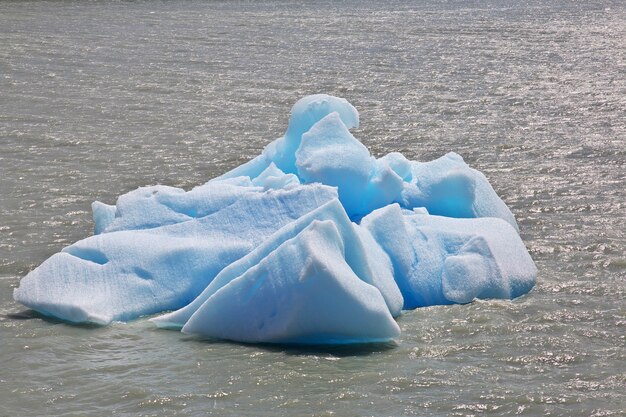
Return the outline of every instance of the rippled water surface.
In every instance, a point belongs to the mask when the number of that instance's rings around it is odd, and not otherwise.
[[[578,416],[626,414],[626,3],[619,1],[501,1],[345,2],[0,2],[0,416],[76,415],[347,416],[547,415]],[[405,314],[398,320],[404,335],[394,346],[309,350],[198,341],[179,333],[155,330],[145,319],[103,327],[82,327],[46,320],[12,302],[12,292],[21,277],[52,254],[91,233],[90,204],[94,199],[113,204],[116,196],[137,187],[158,183],[190,188],[254,156],[285,129],[291,105],[306,93],[325,92],[347,98],[360,110],[363,125],[353,133],[377,155],[399,150],[412,159],[431,160],[453,149],[486,175],[517,217],[523,238],[540,270],[536,288],[522,299],[420,309]]]

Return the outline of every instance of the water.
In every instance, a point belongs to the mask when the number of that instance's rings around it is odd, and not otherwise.
[[[626,234],[626,5],[622,2],[432,1],[416,2],[96,2],[0,2],[0,416],[82,415],[343,416],[552,415],[575,416],[625,415],[626,405]],[[90,204],[94,199],[113,204],[116,196],[142,185],[159,183],[189,188],[249,159],[285,130],[290,106],[304,94],[324,92],[348,98],[361,112],[362,127],[354,132],[377,156],[394,150],[424,162],[453,149],[486,175],[518,218],[523,238],[539,268],[538,284],[530,294],[512,302],[490,301],[467,305],[428,308],[406,313],[398,320],[404,334],[398,344],[346,349],[308,350],[199,341],[175,332],[155,330],[145,319],[102,328],[71,326],[42,318],[12,302],[12,292],[22,276],[52,254],[91,233]]]

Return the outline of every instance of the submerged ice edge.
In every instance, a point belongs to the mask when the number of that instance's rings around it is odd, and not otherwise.
[[[344,99],[321,94],[307,97],[294,104],[286,134],[268,145],[258,157],[190,191],[164,186],[143,187],[120,196],[115,205],[93,202],[95,235],[67,247],[24,277],[14,293],[15,300],[44,314],[72,322],[108,323],[114,320],[124,321],[169,310],[173,312],[151,319],[156,325],[206,337],[256,343],[300,343],[321,344],[381,342],[397,338],[401,332],[394,319],[402,310],[437,304],[467,303],[476,298],[514,298],[529,291],[534,285],[537,270],[518,233],[516,220],[483,174],[469,167],[458,154],[450,153],[429,163],[410,161],[396,151],[377,159],[348,130],[359,125],[358,111]]]

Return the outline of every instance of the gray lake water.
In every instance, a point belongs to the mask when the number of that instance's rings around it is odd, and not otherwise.
[[[597,416],[626,415],[626,4],[622,1],[426,1],[378,2],[170,2],[0,1],[0,416],[86,415],[169,416],[431,416],[510,415]],[[43,318],[13,302],[12,292],[22,276],[63,247],[93,233],[89,205],[94,199],[114,204],[116,196],[140,186],[158,183],[191,188],[249,159],[285,130],[291,105],[302,96],[319,91],[345,97],[360,110],[362,126],[353,132],[377,156],[396,150],[424,162],[454,150],[471,165],[484,172],[517,217],[524,240],[540,271],[534,291],[520,299],[418,309],[398,318],[403,334],[397,345],[313,350],[200,341],[176,332],[157,330],[145,319],[103,327],[73,326]]]

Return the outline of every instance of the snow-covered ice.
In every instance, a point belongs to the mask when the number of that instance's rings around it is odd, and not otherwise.
[[[159,327],[181,329],[185,333],[244,342],[329,344],[389,341],[401,334],[395,319],[403,310],[438,304],[467,303],[477,298],[516,298],[533,288],[537,270],[523,243],[515,219],[483,174],[469,167],[458,154],[450,153],[430,162],[412,162],[396,151],[377,159],[349,130],[359,125],[358,111],[344,99],[321,94],[303,98],[294,105],[285,135],[270,143],[258,157],[190,191],[160,185],[140,188],[120,196],[114,206],[95,201],[92,206],[96,234],[58,252],[22,279],[13,296],[17,301],[41,313],[71,322],[109,323],[170,311],[151,320]]]

